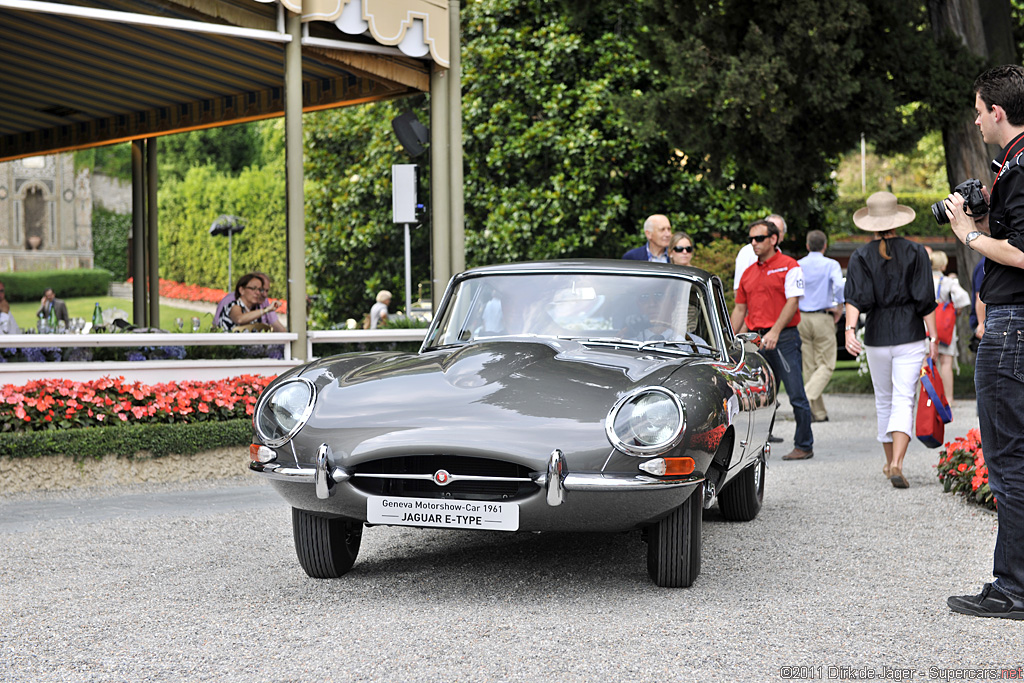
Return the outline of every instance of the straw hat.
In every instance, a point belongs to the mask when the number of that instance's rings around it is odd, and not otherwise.
[[[853,221],[857,227],[865,231],[878,232],[890,230],[911,223],[915,217],[915,212],[912,208],[898,204],[896,196],[890,192],[880,191],[869,196],[866,202],[867,206],[856,211],[853,216]]]

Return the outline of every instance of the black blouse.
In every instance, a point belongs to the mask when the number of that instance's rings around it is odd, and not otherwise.
[[[869,346],[893,346],[923,340],[927,336],[923,318],[936,308],[935,295],[930,262],[924,247],[900,237],[886,239],[890,260],[883,259],[879,252],[879,242],[874,240],[858,248],[850,258],[844,294],[847,302],[866,314],[865,344]]]

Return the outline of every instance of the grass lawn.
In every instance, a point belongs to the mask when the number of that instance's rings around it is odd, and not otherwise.
[[[79,317],[91,322],[94,306],[98,302],[103,310],[113,307],[126,311],[129,323],[133,318],[133,306],[130,300],[105,296],[96,298],[65,299],[70,317]],[[174,307],[160,304],[160,328],[169,331],[177,331],[176,318],[182,318],[185,322],[185,331],[191,331],[190,318],[195,317],[201,318],[203,330],[208,329],[212,318],[212,314],[205,314],[194,310]],[[22,330],[35,329],[36,313],[39,307],[38,302],[11,303],[11,311]]]

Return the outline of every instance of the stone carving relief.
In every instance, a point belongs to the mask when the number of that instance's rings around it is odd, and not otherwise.
[[[92,250],[91,229],[92,203],[92,196],[90,170],[84,167],[79,173],[75,181],[75,201],[74,205],[75,231],[77,238],[77,245],[79,249]]]

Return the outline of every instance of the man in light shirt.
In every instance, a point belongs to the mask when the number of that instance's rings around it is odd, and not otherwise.
[[[0,334],[20,334],[21,331],[10,311],[10,303],[6,300],[5,289],[5,285],[0,281]]]
[[[804,294],[799,301],[800,319],[798,329],[802,344],[803,374],[805,389],[814,422],[829,421],[822,395],[835,368],[837,347],[836,323],[840,314],[838,305],[844,302],[844,280],[839,262],[824,256],[827,246],[827,238],[823,231],[813,230],[808,233],[806,244],[808,255],[798,261],[804,275]]]

